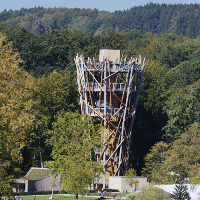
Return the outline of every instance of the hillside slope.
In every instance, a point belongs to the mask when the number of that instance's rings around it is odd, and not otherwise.
[[[72,9],[66,8],[50,8],[46,9],[42,7],[36,7],[28,9],[21,8],[20,10],[14,10],[4,11],[0,13],[0,21],[9,24],[19,25],[30,32],[40,35],[55,29],[63,30],[67,28],[84,32],[86,34],[92,31],[96,35],[106,33],[109,31],[115,31],[120,32],[126,29],[136,29],[143,33],[148,32],[159,33],[173,33],[179,35],[187,36],[194,39],[200,35],[199,28],[200,30],[200,4],[174,4],[176,5],[158,4],[151,3],[144,6],[133,7],[128,10],[120,11],[116,11],[112,13],[105,11],[100,11],[96,9],[82,9],[76,8]]]

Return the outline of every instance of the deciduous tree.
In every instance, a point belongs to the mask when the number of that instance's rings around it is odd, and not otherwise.
[[[160,189],[155,187],[151,184],[148,185],[150,186],[143,187],[140,192],[134,194],[128,197],[128,199],[135,200],[164,200],[168,199],[172,200],[172,198],[170,198],[168,194]]]
[[[176,139],[183,133],[187,130],[188,126],[194,123],[199,121],[200,111],[200,104],[199,100],[200,90],[200,80],[197,81],[197,82],[182,89],[175,94],[171,97],[168,99],[170,100],[166,102],[167,106],[163,109],[167,112],[168,118],[167,124],[163,128],[166,132],[165,136],[168,140],[168,142],[174,141]]]
[[[60,174],[60,180],[64,189],[70,193],[76,193],[75,199],[78,199],[78,193],[84,188],[91,184],[98,175],[102,172],[103,166],[98,163],[94,162],[94,157],[92,153],[93,149],[101,145],[101,132],[100,130],[89,117],[83,116],[77,113],[66,112],[62,111],[59,115],[56,122],[53,123],[53,129],[49,133],[51,137],[46,141],[53,147],[52,153],[53,161],[47,162],[47,166],[51,169],[51,173],[56,175],[54,177]]]
[[[130,184],[131,189],[133,187],[138,180],[136,176],[137,176],[136,170],[134,168],[130,168],[127,172],[126,174],[125,181],[129,186]]]
[[[151,148],[151,149],[149,154],[146,155],[145,160],[145,167],[142,172],[143,176],[147,177],[148,179],[148,181],[156,183],[165,183],[167,180],[167,169],[164,162],[165,162],[166,158],[166,154],[168,147],[168,145],[162,141],[157,143]]]
[[[23,170],[26,171],[32,166],[37,167],[43,167],[43,163],[48,160],[51,160],[51,147],[47,144],[45,144],[45,141],[48,136],[46,133],[47,129],[51,129],[52,123],[56,121],[57,113],[61,110],[66,110],[75,111],[78,106],[77,96],[78,98],[77,91],[77,86],[75,77],[68,70],[64,70],[66,71],[60,72],[55,71],[47,76],[43,76],[37,79],[35,86],[38,89],[35,93],[35,98],[38,102],[37,109],[37,113],[35,113],[35,117],[34,124],[27,139],[30,143],[29,148],[25,148],[23,152],[23,156],[25,157],[25,162],[22,166]]]
[[[170,171],[174,171],[180,174],[183,178],[187,177],[191,178],[198,174],[198,170],[200,166],[200,157],[199,153],[200,149],[200,124],[196,122],[196,123],[192,124],[185,133],[180,136],[179,139],[175,140],[169,151],[169,156],[167,160],[167,164],[170,170]]]
[[[21,60],[18,53],[15,51],[13,51],[13,47],[12,42],[7,43],[6,37],[0,34],[0,100],[0,189],[3,193],[9,197],[12,191],[12,184],[18,170],[15,164],[21,162],[22,158],[21,154],[21,150],[26,144],[26,139],[28,132],[34,121],[34,108],[37,102],[33,100],[32,96],[33,94],[33,86],[34,78],[30,76],[27,72],[21,71],[19,68],[19,64]]]

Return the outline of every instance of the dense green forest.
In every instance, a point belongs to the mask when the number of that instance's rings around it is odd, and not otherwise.
[[[112,13],[105,11],[100,11],[96,9],[82,9],[76,8],[72,9],[66,8],[50,8],[46,9],[42,7],[38,7],[27,9],[22,8],[19,10],[14,10],[4,11],[0,13],[0,21],[9,24],[18,25],[35,34],[41,35],[46,32],[49,32],[55,29],[62,30],[68,29],[81,31],[87,34],[92,31],[96,35],[106,33],[106,34],[110,31],[120,32],[126,29],[136,29],[143,33],[150,32],[160,34],[166,33],[187,36],[191,38],[197,38],[200,34],[199,30],[200,28],[200,4],[160,4],[150,3],[144,6],[133,7],[123,11],[116,11]]]
[[[93,32],[85,33],[81,31],[62,28],[43,32],[43,34],[35,34],[19,26],[8,25],[8,21],[0,23],[0,85],[1,89],[0,98],[0,142],[0,163],[0,187],[9,187],[10,180],[23,175],[33,166],[37,167],[44,166],[45,162],[52,159],[51,155],[52,147],[46,142],[49,138],[48,131],[52,129],[52,123],[56,122],[59,111],[69,111],[73,112],[79,110],[74,57],[78,53],[90,58],[99,53],[99,49],[104,48],[120,49],[122,54],[127,55],[127,59],[132,56],[136,58],[140,54],[147,59],[139,102],[135,120],[132,141],[130,162],[133,168],[137,170],[137,174],[147,176],[149,181],[157,182],[164,182],[163,175],[170,171],[174,171],[184,177],[196,178],[200,164],[199,154],[200,144],[199,122],[200,110],[200,63],[199,59],[200,51],[200,40],[197,36],[185,37],[181,33],[175,34],[166,32],[161,35],[162,29],[157,35],[157,28],[151,32],[148,28],[142,31],[135,29],[125,29],[120,32],[107,30],[108,34],[93,34]],[[41,17],[48,16],[47,11],[52,14],[63,15],[58,9],[51,9],[36,8],[28,10],[24,9],[14,12],[3,12],[0,16],[4,21],[22,17],[38,16],[41,11]],[[198,5],[168,5],[149,4],[144,6],[153,12],[153,8],[159,8],[164,6],[169,9],[191,8]],[[118,15],[120,12],[106,13],[101,16]],[[137,7],[120,13],[127,13],[144,7]],[[75,12],[76,9],[63,9],[63,11]],[[99,16],[103,12],[96,11]],[[88,13],[89,9],[84,11]]]

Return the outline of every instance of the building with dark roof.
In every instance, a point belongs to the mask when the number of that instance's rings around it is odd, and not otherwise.
[[[25,176],[15,181],[15,191],[18,192],[25,191],[23,192],[36,191],[51,191],[52,189],[56,191],[58,191],[62,189],[62,185],[59,183],[60,179],[60,178],[58,175],[55,179],[55,186],[52,186],[53,177],[50,176],[49,169],[47,168],[40,168],[32,167],[27,173]]]

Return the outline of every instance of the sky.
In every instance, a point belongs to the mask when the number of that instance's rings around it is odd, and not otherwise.
[[[0,0],[0,12],[2,12],[5,8],[7,11],[11,9],[14,10],[19,10],[23,7],[24,8],[31,8],[40,6],[46,8],[62,7],[73,8],[90,8],[94,9],[95,8],[101,11],[103,10],[113,12],[117,10],[124,10],[129,9],[135,6],[143,6],[150,2],[162,4],[162,3],[169,4],[189,4],[200,3],[200,0],[154,0],[150,1],[146,0]]]

